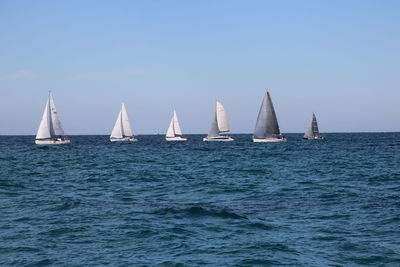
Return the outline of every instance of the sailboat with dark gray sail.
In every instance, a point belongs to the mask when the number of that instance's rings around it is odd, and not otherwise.
[[[317,120],[314,112],[309,126],[306,131],[303,137],[303,139],[312,140],[322,140],[326,139],[324,137],[320,135]]]
[[[253,142],[284,142],[288,140],[281,134],[275,111],[269,92],[266,89],[258,115],[256,124],[253,136]]]

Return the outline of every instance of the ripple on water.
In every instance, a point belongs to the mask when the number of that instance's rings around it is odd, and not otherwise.
[[[325,142],[304,142],[299,134],[288,134],[289,142],[280,144],[253,144],[250,135],[235,135],[235,142],[228,144],[204,143],[200,135],[189,135],[189,141],[183,144],[166,143],[163,136],[141,136],[136,144],[110,144],[107,136],[73,136],[72,146],[40,147],[33,145],[34,137],[0,137],[0,262],[0,266],[153,266],[389,266],[400,266],[399,215],[400,202],[399,191],[400,168],[399,161],[400,133],[370,134],[328,134]]]

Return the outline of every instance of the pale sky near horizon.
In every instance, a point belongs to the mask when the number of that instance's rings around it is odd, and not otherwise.
[[[175,108],[184,133],[207,133],[211,123],[216,98],[225,105],[233,133],[252,133],[265,88],[269,88],[282,132],[304,132],[314,111],[317,115],[321,132],[400,131],[400,1],[195,1],[0,1],[0,134],[36,134],[45,104],[48,91],[52,90],[64,129],[69,134],[109,134],[114,124],[121,102],[125,102],[135,134],[165,133]]]

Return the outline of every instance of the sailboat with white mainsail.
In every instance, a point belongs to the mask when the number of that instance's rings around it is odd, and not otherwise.
[[[35,143],[39,145],[50,145],[65,144],[69,144],[70,140],[66,137],[63,128],[59,119],[57,111],[51,92],[49,92],[48,98],[39,128],[36,136]]]
[[[312,119],[308,128],[305,133],[303,137],[303,139],[314,140],[322,140],[326,139],[324,137],[320,135],[317,120],[314,112],[312,118]]]
[[[134,142],[138,140],[133,136],[133,135],[127,112],[124,103],[122,103],[121,108],[119,113],[115,124],[110,137],[110,141],[113,142]]]
[[[220,133],[228,132],[230,131],[229,126],[227,115],[223,106],[219,101],[216,101],[216,108],[214,118],[212,122],[211,128],[208,134],[208,136],[203,138],[203,141],[234,141],[234,139],[229,136],[225,135],[220,135]]]
[[[187,141],[187,138],[183,138],[182,136],[182,132],[180,127],[177,115],[175,110],[174,110],[172,119],[171,120],[170,124],[165,137],[166,141]]]
[[[283,142],[288,140],[281,135],[276,115],[269,92],[266,90],[259,112],[253,136],[253,142]]]

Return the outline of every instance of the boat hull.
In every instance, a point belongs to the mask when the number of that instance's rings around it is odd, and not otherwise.
[[[187,141],[187,138],[182,138],[184,137],[175,136],[177,137],[166,137],[165,140],[168,141]]]
[[[133,137],[126,137],[122,138],[110,138],[110,141],[113,142],[134,142],[139,141],[135,138]]]
[[[35,139],[35,144],[40,145],[58,145],[69,144],[72,142],[68,139],[47,139],[43,140],[37,139],[36,141]]]
[[[217,137],[205,137],[204,136],[203,141],[208,142],[225,142],[234,141],[234,139],[229,136],[219,136]]]
[[[321,136],[317,137],[310,138],[304,137],[303,138],[303,139],[308,140],[325,140],[325,137]]]
[[[262,138],[264,139],[254,138],[253,136],[253,142],[258,143],[269,143],[286,142],[287,140],[287,138]]]

